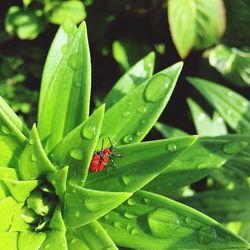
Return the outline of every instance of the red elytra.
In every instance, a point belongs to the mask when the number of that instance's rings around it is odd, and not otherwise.
[[[117,155],[113,154],[113,152],[115,149],[112,144],[110,138],[109,139],[111,146],[108,148],[103,149],[103,145],[102,148],[102,150],[98,151],[92,157],[92,158],[89,169],[90,172],[99,172],[103,170],[109,161],[110,160],[111,160],[114,166],[117,167],[112,159],[116,157],[122,157],[122,155]],[[104,142],[105,141],[102,141],[102,146]]]

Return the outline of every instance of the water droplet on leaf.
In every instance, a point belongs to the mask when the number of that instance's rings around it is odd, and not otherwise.
[[[139,113],[143,113],[147,112],[147,108],[144,106],[142,106],[137,109],[137,110]]]
[[[83,154],[83,152],[79,149],[74,149],[70,151],[70,156],[75,159],[78,160],[82,160]]]
[[[124,175],[122,175],[122,180],[125,185],[128,185],[130,181],[130,178]]]
[[[63,24],[63,28],[66,33],[70,33],[73,29],[74,25],[71,21],[66,20]]]
[[[31,155],[31,160],[32,162],[36,162],[37,160],[36,155],[34,154]]]
[[[166,96],[171,80],[170,81],[169,77],[164,74],[158,74],[152,78],[148,83],[145,89],[144,93],[145,99],[149,102],[156,102],[160,100]]]
[[[127,212],[124,213],[124,217],[129,219],[133,219],[137,217],[137,216],[127,211]]]
[[[199,229],[198,234],[198,239],[201,244],[208,244],[214,241],[215,239],[216,241],[217,235],[216,231],[212,228],[204,226],[203,226]]]
[[[96,131],[96,127],[94,126],[85,126],[84,128],[83,126],[82,133],[82,137],[86,139],[90,139],[89,140],[93,138],[95,135]]]
[[[79,55],[77,54],[72,54],[69,59],[69,64],[71,68],[75,70],[80,68],[81,64],[80,63]]]
[[[134,206],[136,204],[136,200],[132,198],[129,198],[127,202],[129,204],[127,205]]]
[[[11,130],[6,126],[2,125],[4,126],[1,126],[1,131],[6,135],[7,135],[11,134]]]
[[[128,111],[124,111],[122,114],[123,117],[125,118],[129,116],[130,114],[130,112]]]
[[[151,231],[154,236],[160,238],[168,238],[172,236],[180,225],[180,221],[178,215],[175,213],[171,211],[163,209],[157,209],[149,214],[148,217],[148,223]]]
[[[123,142],[127,144],[132,142],[133,140],[133,139],[132,135],[128,135],[123,138]]]
[[[131,235],[135,235],[134,236],[139,234],[140,233],[138,229],[135,228],[131,230]]]
[[[176,151],[177,147],[174,143],[171,143],[167,145],[167,149],[168,151],[172,152]]]
[[[62,45],[61,49],[61,53],[64,54],[65,53],[67,48],[67,44],[63,44],[65,45]]]
[[[227,154],[234,154],[241,151],[244,147],[248,145],[248,143],[243,141],[239,142],[229,142],[224,144],[222,148],[223,152]]]

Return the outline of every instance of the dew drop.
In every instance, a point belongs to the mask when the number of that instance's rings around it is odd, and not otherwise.
[[[70,156],[75,159],[78,160],[82,160],[83,156],[83,152],[79,149],[74,149],[70,151]]]
[[[86,139],[93,139],[94,135],[95,137],[96,131],[96,127],[94,126],[85,126],[82,130],[82,137]]]
[[[121,222],[117,221],[116,221],[113,223],[114,227],[118,228],[123,229],[123,224]]]
[[[150,199],[148,198],[144,198],[143,200],[145,204],[149,204],[150,203]]]
[[[200,162],[202,163],[198,163],[195,168],[198,169],[209,169],[215,167],[213,166],[212,166],[210,162]]]
[[[75,212],[75,217],[78,218],[80,217],[80,212],[78,211]]]
[[[200,113],[202,114],[199,114],[198,119],[200,121],[204,120],[206,116],[204,113]]]
[[[2,125],[4,126],[1,126],[1,131],[6,135],[7,135],[11,134],[11,130],[6,126]]]
[[[171,152],[172,152],[176,151],[177,147],[176,144],[172,143],[171,143],[167,145],[167,150]]]
[[[160,100],[164,97],[166,96],[171,80],[170,81],[169,77],[164,74],[158,74],[152,78],[148,83],[145,89],[144,93],[145,99],[149,102],[156,102]]]
[[[147,108],[144,106],[142,106],[137,109],[137,110],[139,113],[143,113],[147,112]]]
[[[137,135],[138,137],[143,135],[144,133],[144,131],[140,130],[142,131],[137,131],[136,133],[136,137]]]
[[[130,112],[128,111],[124,111],[122,114],[123,117],[126,118],[130,115]]]
[[[132,225],[128,223],[126,227],[126,230],[130,232],[133,227]]]
[[[242,149],[248,145],[248,143],[246,142],[243,141],[239,142],[229,142],[224,144],[222,148],[222,151],[227,154],[234,154],[241,151]]]
[[[69,64],[71,67],[71,68],[75,70],[75,69],[79,69],[80,68],[79,55],[77,54],[72,54],[69,59]]]
[[[36,162],[37,160],[36,155],[34,154],[31,155],[31,160],[32,162]]]
[[[129,198],[127,202],[129,204],[127,205],[134,206],[136,204],[136,200],[132,198]]]
[[[85,208],[91,212],[95,212],[99,210],[99,206],[96,202],[89,200],[85,200],[84,202],[84,206],[87,207]]]
[[[49,249],[50,248],[50,244],[46,244],[45,247],[45,249]]]
[[[223,123],[223,118],[222,117],[218,117],[216,120],[216,122],[220,124]]]
[[[199,229],[198,234],[198,239],[201,244],[208,244],[214,241],[215,239],[216,241],[217,235],[216,231],[212,228],[206,227],[207,226],[203,226]]]
[[[105,220],[109,220],[110,219],[110,215],[108,214],[107,213],[104,217]]]
[[[145,124],[147,120],[146,119],[142,119],[141,122],[141,124]]]
[[[249,106],[250,106],[250,105],[248,101],[244,101],[243,103],[242,101],[242,106],[245,108]]]
[[[134,236],[139,234],[140,233],[138,229],[135,228],[131,230],[131,235],[135,235]]]
[[[230,91],[227,93],[230,98],[233,94],[234,93]]]
[[[63,23],[63,28],[66,33],[68,33],[72,31],[74,26],[75,25],[71,22],[67,20]]]
[[[130,178],[124,175],[122,175],[122,180],[125,185],[128,185],[130,181]]]
[[[33,145],[34,144],[34,140],[33,139],[29,139],[28,141],[29,145]]]
[[[226,114],[230,116],[232,115],[232,112],[229,108],[227,111],[226,109]]]
[[[61,53],[64,54],[65,53],[67,48],[67,44],[63,44],[65,45],[62,45],[61,49]]]
[[[123,142],[127,144],[132,142],[133,140],[133,139],[132,135],[128,135],[123,138]]]
[[[191,219],[193,218],[187,217],[185,219],[185,223],[191,228],[197,229],[201,227],[201,225],[198,221]]]
[[[137,216],[129,212],[125,212],[124,215],[125,218],[132,219],[136,218]]]
[[[155,211],[151,212],[148,216],[148,223],[151,231],[154,236],[160,238],[168,238],[172,236],[179,227],[180,226],[180,222],[179,218],[177,214],[171,211],[163,209],[156,209]]]
[[[70,243],[71,244],[73,244],[77,242],[77,240],[75,238],[71,240]]]

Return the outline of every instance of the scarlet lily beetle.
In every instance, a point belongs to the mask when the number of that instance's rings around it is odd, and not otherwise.
[[[103,149],[104,142],[104,138],[102,141],[102,148],[101,150],[96,152],[92,157],[92,158],[89,169],[90,172],[99,172],[103,170],[109,161],[110,160],[113,164],[114,167],[118,168],[114,161],[114,158],[119,157],[123,157],[123,155],[119,154],[115,154],[113,153],[116,149],[113,145],[109,137],[110,147],[108,148]]]

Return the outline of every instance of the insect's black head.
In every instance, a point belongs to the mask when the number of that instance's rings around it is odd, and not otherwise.
[[[109,148],[111,152],[113,152],[117,149],[115,147],[111,146]]]

